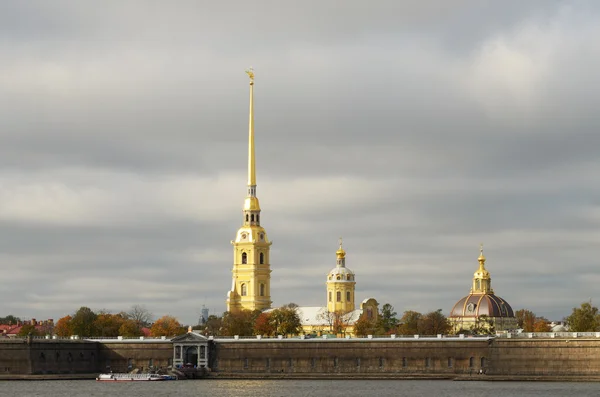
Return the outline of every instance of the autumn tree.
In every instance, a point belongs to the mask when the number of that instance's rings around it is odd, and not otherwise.
[[[175,336],[186,332],[184,328],[174,316],[165,315],[157,320],[151,327],[150,330],[151,336],[155,337],[166,336]]]
[[[573,308],[572,314],[565,319],[569,326],[571,331],[576,332],[591,332],[598,331],[600,327],[600,315],[597,307],[592,306],[591,301],[582,303],[579,308]]]
[[[255,321],[253,330],[255,335],[270,336],[275,335],[276,329],[270,318],[270,313],[263,312],[257,317]]]
[[[490,317],[486,315],[481,315],[476,317],[473,325],[471,325],[469,333],[473,335],[487,335],[495,333],[495,323],[494,318]]]
[[[97,336],[95,325],[95,321],[97,316],[90,308],[86,307],[81,307],[73,316],[70,322],[73,335],[86,336],[84,337],[93,336]]]
[[[420,313],[415,311],[405,311],[402,317],[399,321],[399,325],[396,332],[400,335],[412,335],[419,334],[419,320],[424,316]]]
[[[543,317],[536,317],[535,324],[534,322],[533,328],[533,332],[550,332],[551,328],[547,319]]]
[[[355,323],[354,326],[354,334],[359,337],[363,337],[369,335],[375,335],[383,333],[382,329],[378,327],[379,323],[373,319],[369,319],[365,312],[363,313]]]
[[[426,335],[448,334],[451,329],[451,325],[446,316],[442,313],[442,309],[438,309],[438,310],[430,312],[420,317],[417,322],[419,334]]]
[[[128,337],[132,337],[143,336],[143,332],[142,332],[140,327],[137,322],[133,320],[128,319],[123,321],[118,331],[118,336]]]
[[[94,322],[94,327],[97,336],[110,337],[123,336],[119,331],[121,327],[126,320],[122,316],[121,314],[113,314],[103,311],[97,315],[97,316]]]
[[[523,329],[524,332],[534,332],[534,326],[536,321],[536,317],[535,313],[527,309],[520,309],[515,312],[515,315],[517,322],[519,328]]]
[[[329,328],[329,332],[336,334],[343,334],[349,325],[352,318],[352,311],[330,311],[324,309],[317,314],[317,319],[324,320],[327,324]]]
[[[67,337],[73,335],[73,333],[71,325],[72,316],[68,315],[67,316],[60,318],[56,323],[54,327],[54,334],[61,337]]]
[[[17,334],[17,336],[21,337],[25,337],[29,335],[30,334],[33,336],[41,336],[41,333],[37,330],[35,326],[31,324],[26,324],[21,327],[21,328]]]
[[[400,321],[396,318],[397,314],[392,305],[387,303],[382,306],[379,318],[379,324],[385,334],[386,333],[395,332],[399,322]]]
[[[261,313],[259,310],[252,311],[248,310],[241,310],[237,312],[225,312],[222,319],[222,328],[221,326],[222,335],[229,336],[239,335],[242,336],[248,336],[253,335],[253,329],[256,319]]]
[[[269,321],[274,330],[277,335],[295,335],[301,332],[302,328],[300,318],[297,311],[297,305],[292,304],[283,306],[277,309],[272,310],[269,314]]]

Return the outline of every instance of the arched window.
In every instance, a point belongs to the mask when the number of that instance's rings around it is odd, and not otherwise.
[[[347,280],[351,280],[351,276],[349,273],[347,276]]]
[[[244,282],[244,284],[241,284],[241,295],[243,296],[247,296],[247,286]]]
[[[341,302],[341,291],[337,291],[337,302]]]
[[[485,367],[485,363],[486,361],[485,357],[481,357],[480,362],[481,366],[480,364],[481,368],[483,368]]]
[[[469,362],[469,367],[472,368],[474,367],[474,357],[470,357]]]
[[[260,264],[264,264],[264,253],[261,252],[259,258],[259,260]]]
[[[249,216],[247,213],[246,215],[245,219],[246,217],[246,222],[250,221],[249,220]]]
[[[254,222],[254,214],[252,214],[251,217],[251,221]]]
[[[329,297],[328,298],[329,302],[332,302],[332,293],[333,292],[329,291]]]
[[[244,253],[242,253],[242,264],[247,264],[247,255],[244,251]]]
[[[351,293],[352,292],[348,291],[346,293],[346,301],[349,302],[351,301]]]
[[[264,284],[260,284],[260,296],[265,296],[265,286]]]

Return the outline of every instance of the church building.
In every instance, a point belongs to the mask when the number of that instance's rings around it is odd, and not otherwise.
[[[246,71],[250,79],[249,132],[248,155],[248,180],[247,193],[242,212],[242,225],[237,232],[235,240],[231,241],[233,248],[233,257],[232,282],[231,289],[227,294],[227,312],[238,312],[242,310],[262,310],[271,308],[270,285],[270,247],[272,243],[268,239],[265,229],[261,226],[260,219],[261,211],[258,199],[256,195],[256,181],[254,135],[254,115],[253,102],[254,72],[252,68]]]
[[[474,274],[470,293],[458,301],[452,308],[449,318],[455,332],[464,332],[487,330],[503,331],[517,328],[517,322],[511,306],[504,300],[495,294],[491,286],[491,277],[489,273],[485,268],[485,263],[486,259],[483,253],[483,246],[480,246],[479,266]]]

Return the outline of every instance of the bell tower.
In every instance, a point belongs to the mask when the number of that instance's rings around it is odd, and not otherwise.
[[[331,313],[347,313],[355,310],[355,276],[353,272],[345,266],[346,253],[342,246],[342,239],[340,238],[339,243],[339,247],[336,253],[336,267],[329,272],[326,283],[327,289],[327,311]]]
[[[270,247],[272,243],[268,239],[265,229],[260,225],[260,215],[261,211],[256,192],[255,156],[254,141],[254,115],[253,102],[254,70],[251,68],[246,71],[250,79],[249,132],[248,157],[248,180],[247,193],[242,212],[242,225],[238,231],[235,240],[230,241],[233,246],[233,262],[231,290],[227,294],[227,311],[232,312],[243,310],[263,310],[271,307],[270,286]]]

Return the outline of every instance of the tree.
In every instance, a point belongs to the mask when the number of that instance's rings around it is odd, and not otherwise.
[[[253,335],[253,329],[256,319],[261,313],[259,310],[252,311],[248,310],[243,310],[236,312],[225,312],[223,316],[221,329],[222,335],[229,336],[239,335],[242,336],[248,336]]]
[[[270,318],[270,313],[263,312],[257,317],[255,321],[253,330],[255,335],[270,336],[275,335],[276,329]]]
[[[332,312],[328,310],[323,310],[317,314],[317,318],[326,321],[329,327],[329,332],[336,334],[344,334],[349,325],[352,318],[352,311],[336,311]]]
[[[414,311],[405,311],[402,317],[399,322],[400,324],[397,329],[397,333],[401,335],[412,335],[419,334],[419,321],[423,315],[421,313]]]
[[[185,332],[185,330],[176,318],[172,316],[166,315],[157,320],[151,327],[150,330],[151,336],[155,337],[166,336],[175,336],[181,334]]]
[[[495,325],[494,318],[490,317],[486,315],[482,315],[475,318],[475,322],[470,328],[470,334],[475,335],[487,335],[495,333]]]
[[[133,305],[130,309],[126,314],[128,319],[135,320],[133,321],[137,322],[139,327],[144,327],[149,326],[153,319],[153,315],[145,306],[141,305]]]
[[[73,333],[71,325],[72,316],[68,315],[67,316],[60,318],[55,325],[54,330],[54,334],[61,337],[67,337],[73,335]]]
[[[98,336],[109,337],[123,336],[119,331],[121,327],[126,320],[119,314],[112,314],[105,312],[100,312],[97,316],[94,322],[94,328]]]
[[[525,332],[534,332],[534,325],[536,321],[536,314],[531,311],[527,309],[520,309],[515,312],[515,318],[516,316],[518,326]]]
[[[36,328],[34,325],[30,324],[26,324],[21,327],[21,328],[17,334],[17,336],[21,337],[25,337],[29,335],[30,334],[33,336],[40,336],[41,334]]]
[[[354,334],[359,337],[363,337],[369,335],[374,335],[379,334],[378,329],[378,322],[372,319],[369,319],[365,312],[363,313],[355,323],[354,326]]]
[[[118,336],[131,337],[142,336],[143,334],[140,327],[136,321],[127,319],[123,321],[123,322],[119,328],[118,332]]]
[[[222,329],[222,317],[219,317],[215,315],[209,315],[209,316],[205,324],[203,332],[205,336],[213,335],[211,336],[217,336],[221,335]]]
[[[581,304],[580,308],[573,308],[572,314],[566,318],[566,320],[572,332],[589,332],[598,331],[600,327],[600,315],[596,306],[592,306],[591,302],[585,302]]]
[[[419,334],[428,335],[446,334],[450,332],[451,328],[451,324],[446,317],[442,312],[442,309],[438,309],[438,310],[430,312],[421,317],[417,322]]]
[[[543,317],[536,317],[536,320],[533,327],[533,332],[550,332],[551,328],[547,319]]]
[[[384,333],[395,332],[396,328],[398,324],[398,319],[396,318],[397,314],[394,310],[394,308],[391,304],[387,303],[382,306],[381,313],[379,319],[381,328],[383,328]]]
[[[97,336],[97,332],[95,326],[95,321],[97,316],[90,308],[86,307],[81,307],[73,316],[70,322],[71,328],[73,335],[85,336],[86,337],[93,336]]]
[[[20,318],[17,317],[13,315],[9,315],[5,317],[0,317],[0,324],[12,325],[16,324],[21,321]]]
[[[275,334],[280,335],[295,335],[301,332],[301,322],[299,316],[295,307],[283,306],[280,308],[272,310],[269,314],[269,320],[271,327],[275,330]]]

